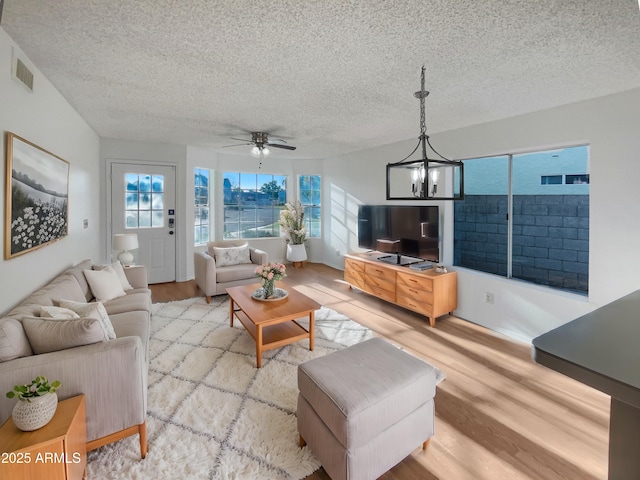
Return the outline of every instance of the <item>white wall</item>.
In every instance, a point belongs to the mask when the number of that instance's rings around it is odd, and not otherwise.
[[[54,243],[14,258],[0,261],[0,276],[2,287],[0,291],[0,312],[6,311],[19,302],[34,290],[46,283],[66,268],[86,258],[99,259],[104,248],[104,231],[99,205],[101,186],[99,164],[99,138],[95,133],[49,82],[4,31],[0,27],[0,130],[2,130],[1,151],[5,152],[6,132],[11,132],[62,158],[70,163],[68,214],[69,225],[68,236]],[[16,53],[34,74],[34,89],[33,94],[11,77],[12,50]],[[0,182],[6,186],[6,171],[2,167]],[[1,239],[5,239],[5,221],[0,223]],[[3,212],[5,208],[5,192],[1,200]],[[88,228],[84,229],[83,222],[88,219]]]
[[[588,298],[518,281],[458,268],[459,303],[456,315],[487,327],[527,341],[547,331],[640,288],[640,220],[636,209],[640,202],[640,190],[637,186],[640,167],[640,88],[628,92],[462,129],[432,135],[431,140],[438,151],[451,158],[467,158],[527,151],[578,144],[590,144],[590,285]],[[357,249],[356,217],[358,203],[385,203],[385,164],[400,160],[412,150],[417,139],[380,148],[325,160],[325,193],[331,207],[325,211],[325,221],[331,222],[332,235],[324,249],[324,262],[342,269],[342,259],[335,254],[336,249],[343,253]],[[453,222],[451,202],[441,202],[444,221],[442,236],[442,262],[451,266],[453,257]],[[486,290],[495,294],[495,304],[483,303]]]

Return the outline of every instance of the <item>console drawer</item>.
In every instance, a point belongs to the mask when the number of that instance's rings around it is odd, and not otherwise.
[[[397,280],[398,286],[405,286],[412,289],[422,292],[433,292],[433,281],[431,278],[421,275],[412,274],[404,272],[397,272]]]
[[[390,302],[395,302],[396,298],[395,289],[389,289],[389,285],[385,284],[381,282],[376,282],[376,279],[371,277],[367,277],[365,282],[365,286],[364,290],[369,293]]]
[[[344,275],[345,281],[356,287],[360,289],[364,289],[365,283],[365,279],[364,274],[365,266],[364,262],[359,261],[355,260],[345,257],[345,271]]]
[[[384,279],[388,279],[391,278],[390,282],[393,282],[393,271],[387,268],[371,264],[365,264],[365,273],[366,277],[372,277]],[[391,288],[395,290],[395,287]]]
[[[423,300],[412,297],[406,296],[399,292],[396,298],[396,303],[399,305],[429,317],[433,315],[433,307],[431,303],[427,303]]]
[[[352,269],[348,269],[350,270],[345,270],[345,281],[357,287],[357,288],[364,289],[365,281],[364,272],[359,271]]]
[[[398,283],[397,286],[397,294],[398,298],[403,297],[414,302],[418,302],[418,304],[424,304],[433,305],[433,291],[421,290],[404,284]]]
[[[363,273],[364,273],[365,269],[365,265],[364,262],[359,261],[346,257],[345,258],[345,271],[357,271]]]

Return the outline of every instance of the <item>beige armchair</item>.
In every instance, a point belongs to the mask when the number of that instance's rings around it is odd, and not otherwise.
[[[217,241],[208,243],[206,252],[194,252],[194,270],[196,283],[204,293],[208,304],[211,300],[211,296],[226,294],[225,288],[229,287],[254,283],[259,283],[255,273],[256,266],[268,263],[268,256],[266,252],[249,246],[246,241],[229,241]]]

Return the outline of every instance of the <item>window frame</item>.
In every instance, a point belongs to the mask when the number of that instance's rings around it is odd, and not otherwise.
[[[194,245],[197,246],[205,245],[212,240],[212,224],[211,219],[212,215],[212,180],[215,176],[214,171],[206,168],[198,167],[194,167]],[[197,184],[197,178],[198,172],[207,172],[207,186],[205,187]],[[208,211],[208,222],[204,224],[201,220],[201,216],[196,215],[196,210],[199,209],[206,208]],[[197,202],[202,197],[198,195],[198,190],[198,189],[207,188],[207,204],[201,204]],[[206,240],[198,242],[198,238],[202,239],[202,234],[198,235],[196,232],[200,229],[200,231],[205,224],[208,228],[208,232]]]
[[[299,174],[297,183],[298,191],[298,200],[304,208],[305,215],[305,219],[304,221],[307,233],[306,238],[322,238],[322,175],[318,174]],[[309,203],[304,203],[302,197],[303,190],[311,193],[310,198],[313,199],[313,192],[318,192],[319,203],[317,204],[313,202]],[[312,182],[311,177],[317,177],[319,184],[317,189],[313,188],[303,189],[302,184],[303,177],[309,177],[309,184],[311,188]],[[316,222],[312,222],[312,216],[308,214],[308,209],[319,209],[319,220]],[[313,235],[312,223],[318,224],[317,235]]]
[[[506,274],[492,272],[471,266],[458,264],[458,241],[464,241],[456,237],[456,212],[454,204],[453,254],[454,266],[501,277],[506,279],[519,281],[540,287],[547,288],[557,291],[568,292],[583,296],[589,296],[588,280],[590,267],[589,257],[590,247],[588,246],[586,252],[586,262],[587,272],[586,289],[565,287],[523,278],[513,275],[514,245],[514,225],[516,221],[514,214],[514,198],[520,196],[527,195],[527,193],[514,191],[514,158],[517,163],[517,157],[580,147],[586,148],[586,173],[577,175],[585,175],[589,178],[589,166],[591,154],[589,144],[575,144],[552,148],[547,148],[467,158],[460,161],[464,162],[489,159],[507,158],[507,193],[496,193],[495,195],[505,196],[507,201],[506,212],[502,213],[506,215],[507,232],[506,255]],[[583,184],[567,184],[565,180],[567,173],[563,173],[561,184],[551,184],[537,183],[538,187],[542,189],[549,187],[571,187],[575,185],[590,186],[590,181]],[[587,215],[587,225],[586,232],[590,227],[590,215]],[[589,206],[591,193],[589,188],[586,194],[589,199],[587,206]],[[474,193],[466,192],[465,197],[474,197]],[[544,176],[538,173],[532,173],[540,178]],[[569,191],[565,195],[578,195]],[[539,196],[545,196],[550,194],[540,193]],[[563,272],[567,273],[563,264]],[[465,198],[460,204],[469,199]],[[492,195],[490,194],[476,194],[480,195]]]
[[[222,223],[222,239],[227,240],[253,240],[263,238],[283,238],[278,222],[280,212],[287,202],[288,194],[287,189],[290,177],[286,174],[263,172],[255,172],[231,171],[226,170],[221,172],[222,176],[222,210],[223,214]],[[262,236],[258,233],[263,226],[259,220],[258,212],[266,208],[271,210],[271,217],[272,221],[270,231],[275,234]],[[266,204],[267,200],[263,195],[270,195],[261,188],[273,182],[282,183],[277,192],[278,198],[273,197],[271,205]],[[238,222],[232,221],[226,222],[227,210],[233,210],[232,206],[236,208],[238,213]],[[248,226],[253,222],[241,219],[241,212],[251,212],[255,212],[253,227]],[[239,185],[226,187],[224,182],[230,176],[237,176]],[[255,188],[243,187],[243,182],[250,176],[255,176]],[[236,231],[238,236],[228,235],[227,225],[237,224],[237,229],[228,231]],[[260,183],[260,177],[271,177],[270,181],[265,180]],[[237,203],[230,202],[234,197],[234,192],[236,192]],[[255,231],[255,235],[243,235],[249,231]]]

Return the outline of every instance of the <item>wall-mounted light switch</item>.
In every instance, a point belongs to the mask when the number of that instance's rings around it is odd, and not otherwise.
[[[83,224],[84,229],[87,229],[88,227],[88,219],[84,219]]]

